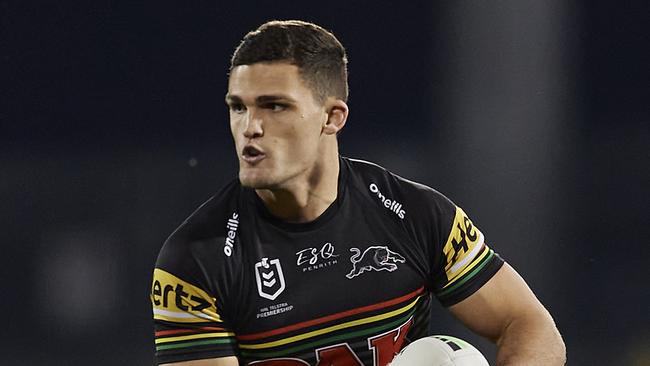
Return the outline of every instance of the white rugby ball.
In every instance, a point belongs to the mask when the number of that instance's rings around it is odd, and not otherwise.
[[[467,342],[454,337],[442,335],[437,335],[419,339],[411,343],[402,350],[393,360],[389,366],[489,366],[489,364],[483,355],[477,349]]]

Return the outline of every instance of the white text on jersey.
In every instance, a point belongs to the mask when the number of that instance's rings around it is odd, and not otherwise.
[[[400,219],[404,219],[406,213],[402,208],[402,204],[394,200],[386,198],[379,190],[378,186],[374,183],[371,183],[369,186],[370,191],[375,194],[376,194],[378,198],[382,201],[383,206],[396,214]]]
[[[236,235],[239,223],[238,218],[238,213],[234,212],[232,216],[227,222],[226,227],[228,230],[225,240],[224,252],[229,258],[232,254],[234,246],[234,242]]]

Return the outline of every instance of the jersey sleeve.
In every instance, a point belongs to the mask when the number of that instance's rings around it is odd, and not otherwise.
[[[437,259],[434,263],[433,291],[435,295],[444,306],[450,306],[468,297],[480,288],[497,272],[504,262],[486,243],[484,235],[474,224],[464,211],[443,196],[446,202],[442,203],[444,213],[438,216],[439,223],[437,226],[441,232],[434,246]]]
[[[164,245],[158,257],[154,271],[150,297],[152,306],[155,332],[155,357],[158,364],[183,361],[223,357],[236,355],[237,347],[234,333],[219,306],[218,286],[211,286],[212,282],[205,270],[205,259],[214,255],[205,248],[215,247],[200,241],[196,242],[178,238],[176,232]]]

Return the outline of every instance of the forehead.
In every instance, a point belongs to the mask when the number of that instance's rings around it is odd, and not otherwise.
[[[243,99],[249,98],[254,98],[261,95],[277,95],[281,94],[297,96],[306,93],[310,94],[311,92],[307,87],[301,77],[297,66],[287,63],[279,63],[258,63],[250,65],[241,65],[233,68],[230,74],[228,86],[228,96],[236,96]]]

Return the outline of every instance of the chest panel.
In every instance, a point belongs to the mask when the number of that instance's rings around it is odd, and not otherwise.
[[[363,207],[351,207],[347,215],[339,215],[349,220],[335,219],[316,230],[304,232],[288,232],[262,222],[253,230],[241,235],[241,247],[246,249],[241,278],[244,283],[237,301],[235,329],[243,359],[250,361],[274,358],[297,358],[316,365],[320,357],[350,358],[350,352],[364,364],[374,364],[373,357],[378,355],[376,347],[380,344],[389,353],[396,347],[400,331],[403,339],[411,328],[423,328],[414,323],[421,313],[429,311],[428,295],[425,290],[427,270],[421,260],[423,251],[395,224],[386,220],[384,212],[374,213],[364,212]],[[387,334],[395,332],[391,342],[379,339],[381,334]],[[331,352],[320,356],[318,350],[327,350],[333,347]]]

